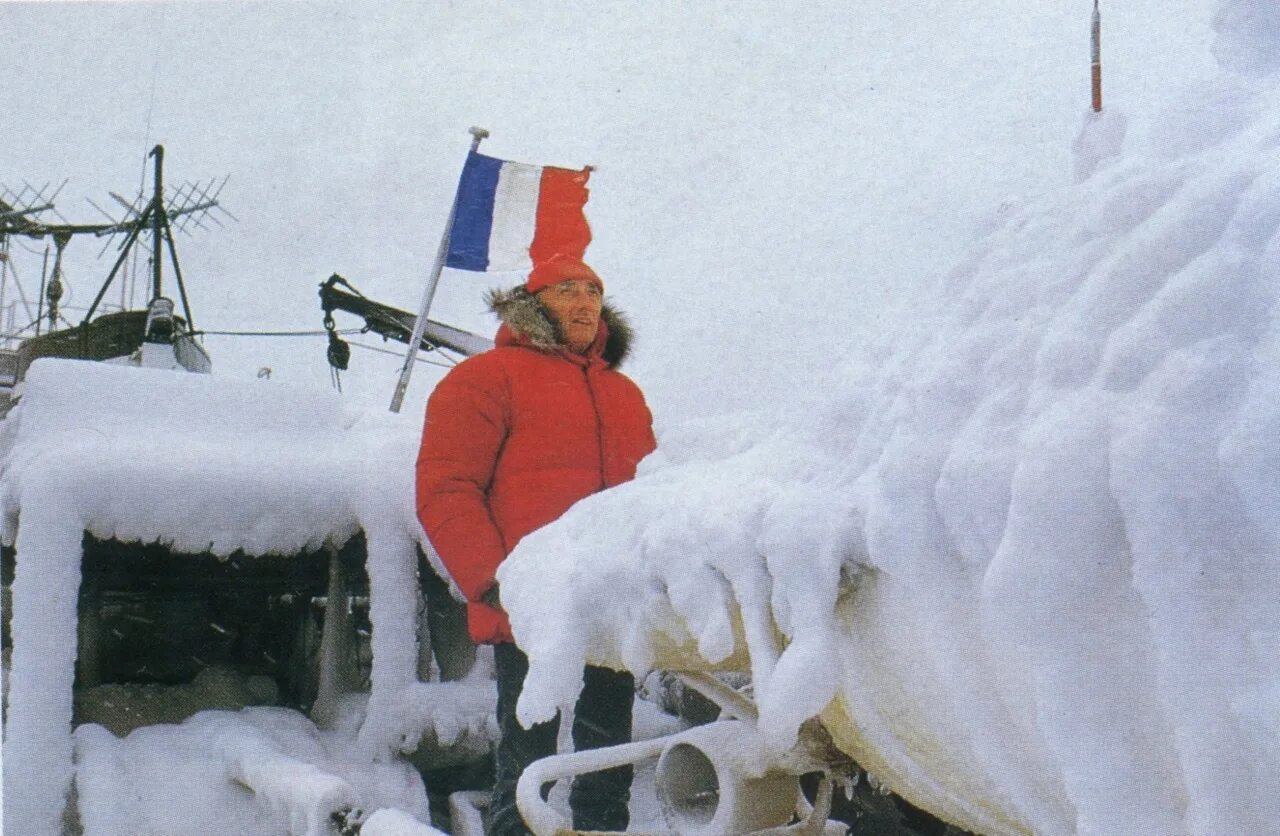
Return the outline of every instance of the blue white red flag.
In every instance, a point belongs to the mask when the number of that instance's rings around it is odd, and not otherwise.
[[[581,259],[592,236],[583,211],[588,198],[587,182],[591,169],[575,170],[515,163],[470,151],[459,182],[446,266],[471,271],[525,271],[559,253]]]

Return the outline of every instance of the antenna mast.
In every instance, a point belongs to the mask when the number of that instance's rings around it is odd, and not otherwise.
[[[1102,111],[1102,84],[1100,34],[1101,28],[1099,4],[1099,0],[1094,0],[1091,30],[1091,64],[1092,86],[1092,108],[1095,113]]]
[[[57,319],[57,297],[61,296],[61,255],[72,236],[86,234],[113,239],[118,233],[126,236],[113,267],[80,324],[87,325],[140,237],[149,231],[152,236],[151,257],[152,301],[163,293],[163,250],[167,246],[188,327],[195,330],[174,241],[174,223],[181,233],[189,222],[199,227],[205,219],[219,223],[215,210],[234,221],[235,217],[220,206],[217,198],[230,177],[204,182],[188,182],[172,190],[166,203],[163,169],[164,147],[158,143],[147,155],[155,159],[153,194],[144,204],[142,196],[131,202],[113,192],[110,196],[124,208],[123,217],[112,216],[91,200],[90,204],[105,217],[106,222],[90,224],[48,223],[37,218],[41,212],[51,211],[60,218],[53,201],[66,183],[53,188],[48,183],[38,188],[25,183],[19,191],[0,185],[0,242],[15,234],[36,239],[52,237],[58,250],[48,294],[42,286],[40,302],[49,301],[51,317]],[[38,311],[35,324],[37,335],[44,312]]]

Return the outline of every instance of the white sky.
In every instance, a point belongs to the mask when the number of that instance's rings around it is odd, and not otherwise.
[[[918,6],[848,1],[824,3],[122,3],[0,3],[4,95],[0,181],[12,187],[70,179],[57,204],[69,221],[97,220],[85,197],[107,206],[107,191],[136,192],[150,145],[166,145],[168,182],[232,175],[221,200],[240,223],[179,240],[196,325],[220,330],[318,328],[317,283],[339,271],[371,297],[415,309],[474,123],[492,130],[486,152],[531,162],[598,166],[588,211],[596,236],[587,257],[606,278],[613,299],[632,314],[641,339],[630,370],[654,400],[661,421],[746,406],[784,392],[877,321],[877,312],[949,269],[972,233],[972,218],[1058,186],[1069,178],[1069,149],[1088,99],[1088,1],[1001,0],[931,3],[923,26]],[[1204,2],[1139,0],[1104,10],[1108,104],[1127,107],[1203,69]],[[329,385],[322,340],[207,338],[218,374],[251,375],[264,364],[286,379]],[[356,349],[347,393],[374,403],[389,400],[396,361]],[[68,254],[69,305],[91,300],[111,262],[86,240]],[[488,329],[476,294],[446,286],[442,315]],[[39,287],[40,254],[19,252],[14,261],[31,294]],[[418,409],[432,375],[419,373],[408,408]],[[512,281],[481,276],[476,289]]]

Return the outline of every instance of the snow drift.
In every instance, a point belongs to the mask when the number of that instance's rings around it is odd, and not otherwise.
[[[763,726],[777,748],[786,747],[801,720],[821,712],[841,744],[898,793],[958,824],[984,833],[1240,833],[1272,830],[1280,779],[1280,490],[1280,317],[1280,95],[1274,93],[1278,51],[1272,10],[1242,0],[1221,7],[1217,51],[1227,70],[1158,115],[1124,114],[1147,129],[1140,144],[1119,113],[1087,118],[1076,144],[1078,184],[1051,198],[1007,209],[925,301],[900,311],[894,330],[858,356],[844,359],[803,407],[731,418],[665,435],[636,482],[582,502],[557,523],[526,538],[498,575],[518,639],[533,661],[519,713],[526,721],[544,718],[574,694],[585,657],[647,670],[670,642],[696,645],[706,664],[725,660],[735,649],[734,621],[741,619]]]

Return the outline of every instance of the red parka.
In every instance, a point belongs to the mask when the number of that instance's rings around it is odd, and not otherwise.
[[[639,387],[615,368],[626,355],[631,333],[622,317],[606,305],[596,341],[584,355],[559,347],[553,325],[535,297],[521,287],[489,297],[502,322],[494,349],[463,361],[446,375],[429,398],[417,466],[416,493],[418,515],[429,540],[468,601],[468,627],[473,640],[489,643],[513,640],[506,614],[481,600],[493,587],[497,567],[525,535],[556,519],[581,498],[634,478],[637,463],[656,447],[651,416]]]

